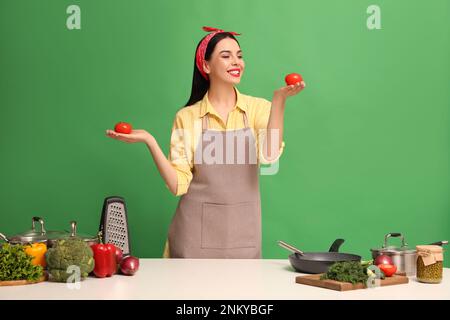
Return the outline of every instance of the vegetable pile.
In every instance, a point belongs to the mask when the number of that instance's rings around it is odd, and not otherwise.
[[[6,243],[1,246],[0,251],[0,281],[25,280],[32,281],[36,281],[43,276],[43,270],[42,266],[38,265],[33,265],[32,261],[33,257],[26,254],[25,251],[25,247],[21,245],[13,245]]]
[[[80,269],[80,281],[87,277],[89,273],[93,271],[95,263],[92,250],[84,240],[77,238],[72,239],[62,240],[57,241],[54,247],[49,249],[46,254],[46,259],[49,275],[49,280],[57,282],[66,282],[67,280],[73,273],[68,273],[67,271],[70,266],[78,266]]]
[[[339,281],[344,282],[351,282],[352,284],[361,283],[366,283],[369,277],[367,274],[367,268],[362,265],[360,261],[351,261],[347,262],[339,262],[335,263],[329,268],[328,272],[322,275],[320,279],[323,280],[327,279]]]
[[[97,244],[91,245],[95,262],[95,267],[93,271],[94,275],[99,278],[110,277],[119,272],[125,275],[133,276],[138,271],[139,267],[139,258],[128,255],[124,257],[123,253],[120,247],[116,246],[112,243],[104,243],[102,239],[102,232],[100,231],[98,235],[99,237],[99,243]]]
[[[375,259],[374,263],[381,271],[385,276],[390,277],[396,273],[397,269],[397,268],[393,263],[392,258],[386,255],[380,255]]]

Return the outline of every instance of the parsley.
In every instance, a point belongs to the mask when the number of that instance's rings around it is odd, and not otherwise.
[[[327,273],[323,274],[320,279],[322,280],[329,279],[344,282],[351,282],[352,284],[361,283],[365,284],[368,279],[368,275],[366,273],[366,268],[358,261],[351,261],[349,262],[337,262],[332,265],[329,269]]]
[[[33,258],[24,252],[24,246],[20,245],[13,245],[6,243],[0,247],[0,281],[23,280],[35,281],[43,276],[43,270],[42,266],[37,266],[32,264],[31,262]]]

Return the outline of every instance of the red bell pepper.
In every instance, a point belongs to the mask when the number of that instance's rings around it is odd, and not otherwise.
[[[109,277],[116,273],[117,269],[116,256],[116,247],[112,244],[109,243],[105,244],[101,243],[99,244],[95,244],[91,246],[94,254],[95,266],[93,271],[95,275],[100,278]]]

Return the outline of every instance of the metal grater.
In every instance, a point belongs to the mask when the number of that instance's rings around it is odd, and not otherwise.
[[[129,232],[125,202],[122,197],[113,196],[105,198],[103,206],[99,229],[102,233],[104,243],[111,243],[122,249],[124,256],[131,254]]]

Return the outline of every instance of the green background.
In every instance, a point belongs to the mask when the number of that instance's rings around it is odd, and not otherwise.
[[[301,72],[308,86],[302,93],[288,100],[285,121],[285,150],[277,175],[261,176],[263,219],[263,258],[287,258],[288,252],[277,246],[276,240],[284,240],[306,251],[325,251],[336,237],[346,239],[341,251],[352,252],[370,258],[370,248],[381,246],[386,232],[402,232],[411,246],[450,238],[449,168],[450,44],[450,2],[446,0],[421,1],[401,0],[284,1],[240,0],[216,1],[118,1],[0,1],[0,113],[1,191],[0,232],[10,235],[29,229],[32,215],[43,216],[48,229],[67,229],[71,219],[77,220],[79,232],[94,234],[97,230],[104,198],[111,195],[122,195],[127,203],[133,254],[142,257],[161,257],[168,227],[178,201],[166,188],[145,145],[122,143],[105,136],[105,131],[119,121],[127,121],[152,133],[167,155],[174,116],[187,100],[191,90],[194,50],[203,34],[202,26],[214,26],[243,33],[239,38],[246,63],[246,72],[238,89],[245,94],[271,99],[273,91],[283,85],[284,74]],[[375,3],[381,7],[382,30],[370,30],[366,27],[367,7]],[[81,30],[68,30],[66,7],[75,3],[81,7]]]

